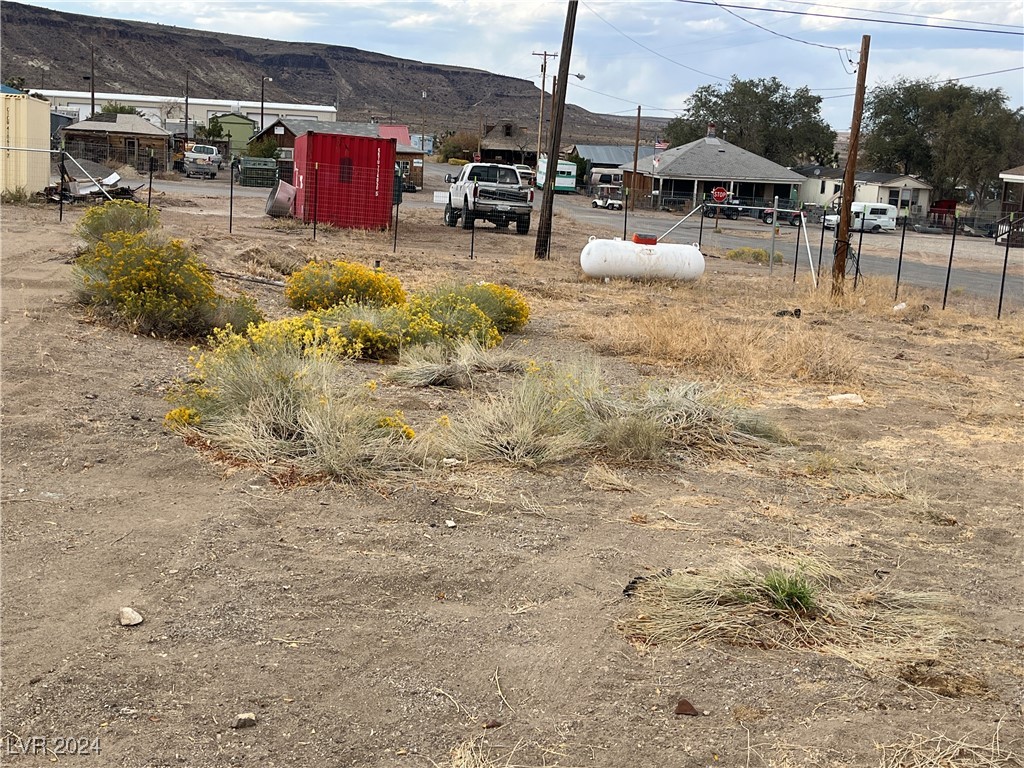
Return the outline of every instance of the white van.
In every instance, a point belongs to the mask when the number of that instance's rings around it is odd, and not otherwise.
[[[854,202],[851,205],[851,215],[850,232],[858,232],[862,230],[875,233],[882,231],[895,231],[898,213],[895,205],[876,203]],[[837,228],[840,216],[836,213],[824,216],[824,227],[830,229]]]

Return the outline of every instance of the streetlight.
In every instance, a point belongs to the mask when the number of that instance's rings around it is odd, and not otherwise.
[[[265,89],[265,82],[273,82],[272,77],[264,75],[261,78],[261,91],[260,128],[261,132],[265,128],[264,115]]]

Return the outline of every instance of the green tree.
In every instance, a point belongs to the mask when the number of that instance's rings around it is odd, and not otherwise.
[[[589,185],[589,162],[575,151],[565,157],[566,160],[573,162],[576,166],[576,186],[579,187]]]
[[[999,89],[981,89],[956,83],[900,80],[873,90],[866,105],[865,129],[869,134],[864,143],[863,160],[879,171],[919,175],[934,186],[938,197],[957,197],[966,189],[979,205],[997,189],[999,172],[1024,163],[1024,111],[1008,109],[1006,95]]]
[[[100,112],[106,114],[130,114],[140,116],[145,116],[142,112],[136,108],[115,101],[102,105]]]
[[[279,154],[279,147],[272,136],[268,136],[260,140],[252,142],[248,145],[247,155],[251,157],[266,158],[277,158]]]
[[[217,117],[212,117],[207,126],[198,126],[195,131],[197,138],[208,140],[215,140],[224,138],[224,132],[223,127]]]
[[[7,77],[3,82],[3,84],[19,90],[25,90],[26,81],[24,77],[18,76]]]
[[[821,98],[812,94],[806,86],[792,91],[776,78],[749,80],[740,80],[734,76],[727,87],[720,85],[705,85],[697,89],[687,101],[683,115],[671,121],[666,128],[666,137],[672,146],[688,143],[706,135],[708,123],[715,123],[717,136],[735,145],[783,165],[789,166],[814,162],[826,164],[834,160],[835,133],[820,116]]]
[[[444,139],[442,144],[439,153],[442,162],[452,158],[461,159],[468,159],[477,149],[479,145],[479,138],[477,134],[466,131],[460,131]]]

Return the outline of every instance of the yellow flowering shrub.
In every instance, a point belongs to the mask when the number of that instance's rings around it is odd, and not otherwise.
[[[364,265],[341,261],[327,262],[311,262],[293,273],[287,278],[284,295],[293,309],[324,309],[347,302],[353,302],[365,305],[388,306],[406,302],[405,293],[398,279],[378,269],[373,269]]]
[[[209,271],[181,240],[167,240],[151,233],[112,232],[107,234],[79,259],[73,272],[79,301],[112,313],[119,322],[138,332],[169,336],[189,336],[208,331],[219,302]]]
[[[487,282],[479,282],[463,286],[444,286],[435,290],[434,295],[450,294],[464,297],[474,304],[490,318],[500,333],[517,332],[528,322],[530,315],[529,305],[521,294],[510,287]]]
[[[402,411],[396,411],[391,415],[385,416],[379,419],[377,423],[380,428],[391,431],[403,439],[410,441],[415,437],[415,433],[411,426],[406,422]]]
[[[491,318],[466,297],[450,293],[416,295],[409,303],[409,310],[413,320],[410,326],[410,340],[415,344],[444,343],[450,344],[468,338],[475,339],[486,349],[501,343],[502,337]]]
[[[201,417],[198,411],[192,408],[181,406],[173,409],[166,414],[164,418],[164,424],[166,428],[172,431],[176,431],[190,427],[195,427],[199,425],[201,421]]]
[[[109,200],[101,204],[90,207],[83,216],[75,228],[76,233],[91,245],[101,241],[108,233],[123,232],[137,234],[159,228],[159,212],[155,209],[151,209],[140,203],[122,200]]]

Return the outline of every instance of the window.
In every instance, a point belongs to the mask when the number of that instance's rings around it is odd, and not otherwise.
[[[353,176],[352,158],[341,158],[339,166],[339,181],[342,183],[351,183]]]
[[[512,125],[507,123],[503,125],[504,131],[504,137],[512,137]]]
[[[819,193],[823,195],[825,192],[826,186],[826,182],[823,178],[820,183],[820,188]]]

